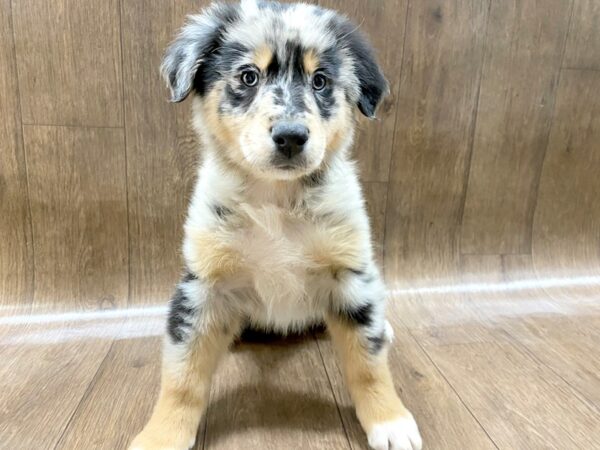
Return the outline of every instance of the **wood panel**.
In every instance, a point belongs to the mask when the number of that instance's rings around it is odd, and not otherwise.
[[[25,149],[28,163],[35,257],[35,286],[34,301],[37,306],[50,311],[88,309],[95,310],[125,306],[127,297],[128,271],[127,215],[124,140],[122,130],[105,128],[80,128],[45,126],[25,126],[24,131]]]
[[[104,126],[122,126],[122,90],[118,0],[97,1],[91,0],[68,1],[20,0],[13,2],[13,7],[23,123],[45,125],[50,124]]]
[[[31,226],[27,190],[26,163],[23,150],[19,109],[18,88],[13,39],[10,0],[1,0],[0,5],[0,76],[0,234],[2,238],[0,242],[0,315],[9,315],[13,313],[27,311],[31,302],[33,275],[33,259],[31,236]]]
[[[182,227],[195,168],[189,157],[190,150],[187,126],[187,112],[190,106],[189,102],[175,106],[168,103],[168,93],[158,71],[164,50],[182,24],[185,13],[196,11],[199,6],[191,2],[171,2],[151,3],[140,0],[122,0],[122,23],[124,66],[125,121],[127,140],[128,194],[129,199],[131,290],[130,302],[135,303],[164,303],[170,294],[182,266],[179,249],[182,236]],[[178,151],[180,141],[185,152]]]
[[[386,274],[402,274],[404,282],[409,283],[422,278],[447,278],[456,271],[460,213],[467,170],[470,140],[478,87],[485,29],[489,2],[463,0],[455,2],[428,0],[410,4],[403,65],[404,69],[399,89],[399,105],[386,213],[385,262]]]
[[[543,276],[555,278],[555,287],[551,293],[573,304],[577,299],[597,304],[600,266],[600,207],[600,179],[598,172],[600,161],[600,72],[565,70],[562,74],[557,96],[554,118],[541,180],[533,231],[533,253],[536,270]]]
[[[487,432],[498,448],[523,449],[546,448],[563,449],[596,448],[599,438],[597,424],[600,417],[599,413],[577,397],[572,388],[546,367],[533,360],[527,355],[509,343],[496,339],[491,343],[476,343],[457,345],[427,346],[426,351]]]
[[[387,181],[389,174],[389,165],[393,148],[395,121],[398,105],[398,91],[402,71],[403,47],[408,0],[365,1],[361,0],[319,0],[320,5],[338,10],[348,15],[369,38],[377,52],[379,61],[390,86],[391,94],[384,100],[377,113],[377,120],[370,121],[361,117],[358,123],[359,130],[354,147],[354,153],[358,160],[361,171],[361,176],[364,181]]]
[[[279,345],[243,344],[227,355],[214,379],[207,419],[207,427],[205,449],[229,449],[236,448],[268,450],[295,448],[320,449],[348,449],[349,445],[316,343],[312,339],[295,345],[290,343]]]
[[[531,230],[539,180],[550,127],[555,93],[570,14],[570,2],[563,0],[536,2],[525,0],[510,0],[491,4],[474,139],[461,233],[461,251],[466,253],[502,254],[531,252]]]
[[[574,0],[574,6],[565,56],[564,66],[570,68],[580,68],[585,69],[600,70],[600,4],[595,0]]]

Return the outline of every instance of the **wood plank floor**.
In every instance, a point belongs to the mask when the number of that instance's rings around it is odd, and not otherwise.
[[[390,303],[390,317],[396,336],[390,355],[397,388],[418,420],[428,449],[600,449],[600,309],[579,310],[538,292],[531,279],[522,280],[521,287],[512,287],[517,281],[487,284],[481,293],[470,287],[461,300],[456,292],[451,307],[440,292],[423,301],[421,293],[398,293]],[[127,310],[111,310],[94,314],[5,316],[2,320],[0,386],[3,407],[0,411],[1,448],[122,449],[147,418],[157,393],[160,368],[160,338],[163,311],[150,307]],[[341,373],[326,334],[272,343],[237,343],[220,367],[214,380],[209,408],[195,449],[291,449],[301,447],[320,449],[368,449],[342,380]],[[496,286],[499,292],[490,292],[489,286]]]
[[[320,4],[345,11],[371,36],[392,89],[375,122],[360,121],[356,150],[374,232],[374,242],[390,291],[389,317],[396,334],[390,355],[396,386],[419,423],[427,450],[523,449],[600,450],[600,2],[592,0],[318,0]],[[146,421],[157,395],[166,302],[180,271],[182,224],[194,176],[199,147],[189,130],[189,103],[170,105],[157,69],[164,49],[186,15],[209,1],[69,0],[0,0],[0,449],[124,449]],[[196,449],[368,449],[326,334],[271,343],[236,343],[215,376],[208,410],[198,432]]]

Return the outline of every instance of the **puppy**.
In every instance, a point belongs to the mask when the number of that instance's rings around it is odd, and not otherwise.
[[[384,316],[386,291],[373,257],[369,224],[355,166],[348,153],[353,139],[355,106],[367,117],[374,117],[376,107],[389,89],[371,48],[355,25],[333,11],[306,4],[284,4],[252,0],[234,4],[214,4],[200,14],[191,16],[167,51],[161,68],[176,103],[193,93],[193,124],[203,144],[204,154],[186,223],[183,248],[186,270],[171,301],[164,344],[161,391],[150,421],[132,443],[131,449],[187,449],[192,446],[207,400],[212,375],[221,356],[245,326],[281,332],[297,331],[316,323],[326,324],[343,367],[356,412],[371,447],[378,450],[421,449],[421,438],[415,421],[396,394],[387,362],[387,347],[393,334]]]

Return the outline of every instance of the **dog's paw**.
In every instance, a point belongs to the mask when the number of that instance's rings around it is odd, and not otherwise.
[[[375,450],[422,450],[422,440],[416,423],[410,412],[409,414],[394,420],[380,423],[374,425],[368,435],[368,444]]]
[[[142,432],[135,438],[129,447],[129,450],[187,450],[193,447],[195,442],[195,436],[184,441],[180,439],[180,442],[175,442],[169,441],[162,436],[158,437],[160,435]]]
[[[386,339],[389,343],[392,343],[394,339],[394,331],[389,321],[385,320],[384,327],[384,335]]]

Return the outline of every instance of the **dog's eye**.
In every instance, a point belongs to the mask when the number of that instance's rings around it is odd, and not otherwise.
[[[312,82],[313,89],[317,91],[324,89],[327,84],[327,79],[324,75],[320,73],[316,73],[313,77]]]
[[[254,86],[258,83],[259,77],[258,73],[254,70],[244,70],[241,75],[241,79],[244,84],[249,87],[253,87]]]

